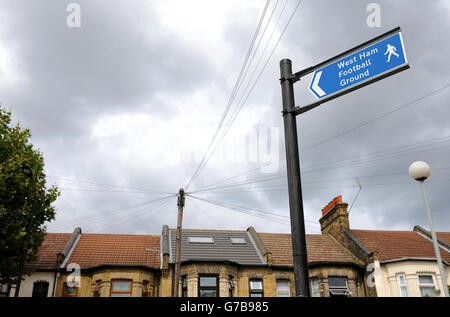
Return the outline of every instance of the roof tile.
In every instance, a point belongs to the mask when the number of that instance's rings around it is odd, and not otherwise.
[[[339,245],[328,235],[311,235],[306,236],[308,259],[308,263],[326,262],[347,263],[351,263],[362,264],[359,260],[352,256],[350,252]],[[293,267],[292,246],[291,234],[263,233],[257,233],[268,251],[272,253],[272,260],[274,265]]]
[[[358,239],[372,252],[377,251],[381,260],[383,261],[408,257],[425,258],[435,258],[435,252],[432,242],[422,236],[416,232],[412,231],[392,231],[370,230],[351,230],[354,236]],[[450,253],[441,248],[441,256],[446,262],[450,262]],[[437,235],[443,239],[442,235]]]
[[[160,268],[160,256],[159,251],[152,251],[160,249],[160,236],[154,235],[130,235],[108,234],[82,234],[80,239],[74,249],[67,264],[71,263],[75,263],[79,264],[81,268],[88,268],[103,265],[129,265],[146,266],[152,268]]]
[[[38,253],[38,259],[29,265],[35,269],[56,269],[57,253],[61,252],[71,235],[70,233],[47,233],[44,241]]]

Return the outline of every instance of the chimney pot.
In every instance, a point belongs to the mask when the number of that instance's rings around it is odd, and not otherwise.
[[[322,216],[323,216],[329,212],[336,204],[341,203],[342,203],[342,195],[338,195],[322,209]]]

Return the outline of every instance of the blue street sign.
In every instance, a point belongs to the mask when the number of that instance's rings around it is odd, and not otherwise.
[[[309,89],[318,100],[331,99],[356,89],[405,69],[409,68],[405,50],[400,30],[394,34],[391,34],[385,38],[379,39],[373,42],[369,42],[364,47],[353,50],[343,56],[341,55],[315,70],[310,84]]]

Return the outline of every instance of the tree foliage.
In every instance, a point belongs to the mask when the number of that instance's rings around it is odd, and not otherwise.
[[[11,113],[0,106],[0,283],[12,284],[16,282],[23,250],[28,250],[26,257],[26,263],[30,263],[35,260],[40,247],[44,240],[46,232],[45,222],[53,221],[55,217],[55,209],[52,204],[60,194],[58,189],[54,184],[47,189],[46,182],[46,176],[44,172],[44,160],[41,152],[35,149],[29,141],[31,134],[28,129],[22,129],[18,122],[15,126],[11,126]],[[29,239],[25,241],[28,220],[32,209],[32,201],[35,196],[35,207]],[[23,170],[23,165],[28,165],[33,171],[33,177],[27,176]],[[25,266],[24,275],[32,273],[32,268]]]

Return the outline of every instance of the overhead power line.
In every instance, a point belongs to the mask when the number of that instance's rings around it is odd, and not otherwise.
[[[354,127],[336,135],[326,139],[322,141],[305,148],[301,152],[309,150],[330,141],[344,135],[357,130],[370,124],[378,120],[386,117],[396,112],[406,108],[435,94],[441,91],[450,87],[450,84],[446,84],[446,85],[438,89],[432,91],[418,98],[404,104],[394,109],[372,119],[365,122],[360,125]]]
[[[437,93],[449,88],[450,84],[446,84],[440,88],[432,91],[422,96],[404,104],[394,109],[382,114],[367,121],[359,125],[344,131],[338,134],[323,140],[308,147],[299,151],[302,153],[312,149],[318,146],[354,131],[366,126],[376,121],[384,118],[398,111],[406,108]],[[238,174],[207,185],[200,188],[200,190],[206,189],[212,186],[223,183],[236,178],[249,174],[258,170],[261,170],[259,166],[243,172]],[[271,161],[270,164],[276,163],[285,159],[285,155],[283,155],[275,161]],[[321,163],[327,165],[331,163]],[[420,144],[426,141],[424,141],[417,143]],[[449,138],[449,136],[445,136],[447,137],[442,138]],[[341,160],[348,160],[349,158]],[[409,145],[412,146],[413,144]]]
[[[169,205],[174,200],[169,200],[173,197],[166,197],[165,199],[166,201],[162,200],[157,206],[153,206],[152,208],[146,207],[143,208],[137,212],[132,214],[126,214],[118,218],[112,218],[105,222],[101,222],[97,225],[95,225],[95,231],[100,232],[103,230],[110,228],[116,225],[120,225],[122,227],[126,224],[133,222],[139,221],[139,226],[143,226],[146,225],[149,219],[152,218],[157,211],[162,209]],[[95,223],[90,223],[91,228]],[[145,219],[141,219],[142,216]]]
[[[242,81],[245,69],[252,51],[263,21],[267,11],[268,5],[269,7],[270,0],[267,0],[262,14],[259,21],[255,32],[253,37],[245,59],[229,99],[212,139],[200,163],[197,167],[192,176],[185,187],[187,189],[200,172],[200,171],[211,148],[220,130],[228,112],[236,96],[238,90]]]
[[[166,199],[171,197],[175,197],[176,195],[167,196],[152,200],[130,205],[128,205],[118,208],[110,210],[107,210],[100,212],[88,215],[56,222],[55,224],[50,223],[49,225],[52,231],[57,230],[68,228],[72,228],[76,224],[84,224],[90,222],[94,222],[99,219],[103,219],[111,216],[123,210],[127,210],[127,214],[133,214],[133,210],[137,207],[147,206],[152,204]]]
[[[90,189],[70,188],[59,188],[59,190],[64,191],[70,191],[87,192],[91,192],[110,193],[122,193],[137,194],[156,195],[161,194],[159,193],[153,193],[146,191],[132,191],[114,190],[110,190],[94,189]]]
[[[189,181],[185,189],[188,189],[192,182],[199,177],[200,174],[207,164],[210,159],[213,155],[218,147],[220,143],[225,137],[228,131],[232,125],[253,90],[260,78],[271,58],[282,38],[285,32],[297,10],[302,0],[299,0],[292,13],[288,21],[283,30],[267,60],[259,74],[254,83],[251,87],[247,95],[242,103],[235,108],[234,114],[224,129],[220,139],[216,144],[216,146],[212,149],[210,154],[206,153],[200,164],[194,174]],[[210,145],[212,146],[212,142]]]
[[[226,228],[220,224],[221,223],[217,221],[207,212],[206,212],[196,204],[194,200],[189,200],[189,203],[193,205],[199,212],[206,217],[216,224],[219,228],[224,229]]]
[[[282,214],[274,212],[267,211],[255,208],[241,206],[239,205],[228,203],[215,201],[191,195],[186,195],[189,197],[199,200],[212,203],[221,206],[234,209],[248,211],[252,213],[256,213],[257,216],[262,216],[267,217],[273,219],[288,221],[289,221],[290,217],[289,215]],[[305,220],[305,222],[315,224],[317,225],[317,222],[308,220]]]
[[[51,176],[47,176],[48,178],[60,180],[70,182],[80,183],[87,184],[102,186],[117,188],[128,189],[133,190],[137,190],[150,193],[161,194],[171,194],[173,193],[167,192],[163,192],[152,189],[144,188],[131,187],[118,185],[103,183],[90,181],[88,180],[81,180],[68,178]]]
[[[313,173],[337,167],[341,163],[348,163],[353,165],[404,156],[426,151],[438,150],[450,147],[450,144],[445,146],[429,147],[431,146],[440,144],[444,142],[450,142],[450,136],[449,136],[421,141],[403,146],[399,146],[392,148],[374,152],[368,154],[353,156],[343,159],[319,164],[307,167],[305,167],[303,174]],[[279,174],[271,174],[271,175],[254,179],[247,179],[243,181],[233,183],[225,184],[222,186],[206,186],[192,192],[193,193],[207,192],[217,190],[225,189],[250,184],[273,181],[280,179],[286,179],[287,175],[286,172]],[[387,173],[372,175],[365,175],[355,176],[351,178],[345,178],[321,180],[304,181],[304,184],[325,182],[349,179],[356,177],[361,178],[387,176],[403,174],[408,174],[404,171],[400,172]],[[214,183],[216,185],[235,178],[236,177],[231,177],[222,181]],[[446,167],[442,168],[437,168],[433,170],[447,169]],[[237,176],[245,175],[247,173],[242,173]],[[432,142],[437,139],[439,141]]]

